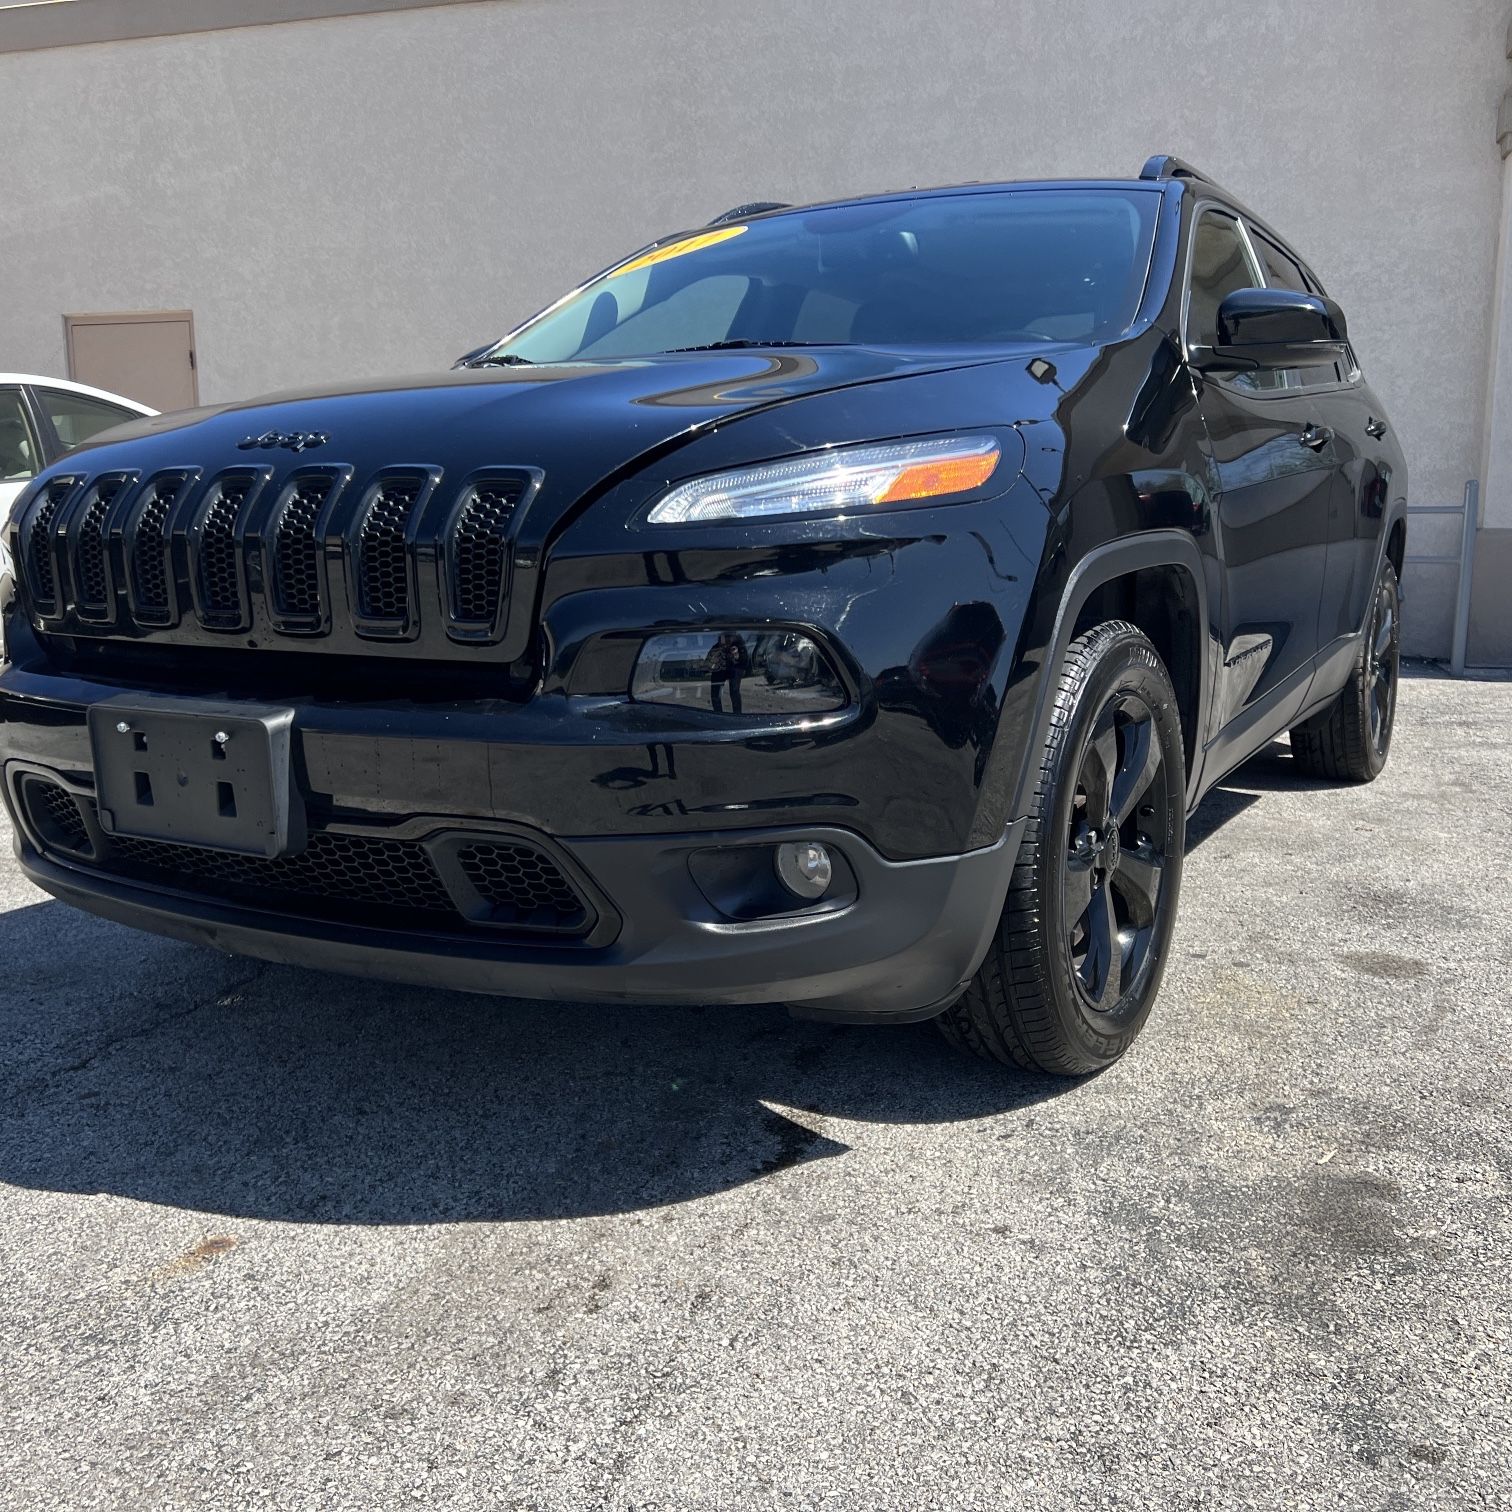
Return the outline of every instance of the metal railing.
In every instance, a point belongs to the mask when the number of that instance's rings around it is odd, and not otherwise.
[[[1450,665],[1452,675],[1460,676],[1465,673],[1470,614],[1475,542],[1479,512],[1479,482],[1473,479],[1466,482],[1463,502],[1457,506],[1408,506],[1408,516],[1459,516],[1461,520],[1459,549],[1457,554],[1432,554],[1408,555],[1403,564],[1457,566],[1458,574]]]

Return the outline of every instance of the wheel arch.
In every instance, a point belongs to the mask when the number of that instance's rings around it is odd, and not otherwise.
[[[1405,557],[1406,525],[1406,510],[1404,504],[1395,507],[1382,533],[1384,558],[1391,562],[1399,583],[1403,573]],[[1377,562],[1377,574],[1380,567]]]
[[[1033,730],[1013,793],[1012,816],[1024,814],[1036,764],[1048,738],[1054,678],[1070,643],[1093,619],[1125,618],[1149,635],[1167,665],[1178,699],[1186,758],[1188,807],[1197,789],[1208,712],[1209,648],[1207,597],[1201,554],[1191,534],[1174,529],[1143,532],[1092,549],[1071,570],[1063,589],[1036,694]],[[1162,586],[1179,591],[1175,604],[1161,592]]]

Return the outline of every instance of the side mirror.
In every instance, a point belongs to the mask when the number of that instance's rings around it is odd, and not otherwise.
[[[1332,299],[1291,290],[1248,288],[1234,291],[1224,298],[1218,312],[1216,344],[1192,349],[1193,364],[1204,371],[1243,371],[1256,369],[1319,366],[1336,361],[1348,343],[1347,324],[1341,309]]]

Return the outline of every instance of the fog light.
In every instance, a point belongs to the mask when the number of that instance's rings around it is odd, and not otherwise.
[[[834,873],[833,863],[826,847],[818,842],[790,842],[778,846],[775,855],[775,869],[782,884],[796,897],[812,900],[822,897],[830,886]]]

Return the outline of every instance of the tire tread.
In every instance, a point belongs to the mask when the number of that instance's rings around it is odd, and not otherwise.
[[[1106,621],[1074,639],[1067,650],[1052,698],[1049,736],[1040,755],[1025,829],[995,941],[964,995],[936,1021],[946,1038],[957,1047],[1020,1069],[1077,1077],[1100,1068],[1106,1061],[1090,1061],[1066,1041],[1049,994],[1046,940],[1040,897],[1043,827],[1051,804],[1058,759],[1082,692],[1096,668],[1118,642],[1133,639],[1159,661],[1152,645],[1137,627],[1123,620]],[[1115,1037],[1112,1059],[1131,1043],[1137,1029]]]

